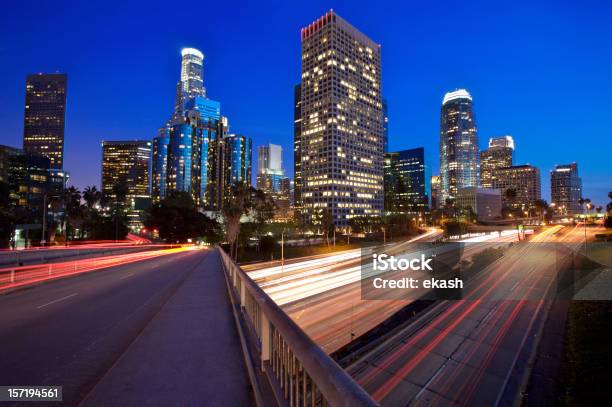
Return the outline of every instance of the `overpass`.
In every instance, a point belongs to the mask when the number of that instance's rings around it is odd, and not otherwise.
[[[26,285],[0,296],[0,384],[12,386],[35,385],[62,385],[64,405],[259,405],[322,405],[376,406],[367,393],[293,322],[225,253],[218,249],[175,248],[166,253],[127,263],[118,262],[102,268],[35,285]]]

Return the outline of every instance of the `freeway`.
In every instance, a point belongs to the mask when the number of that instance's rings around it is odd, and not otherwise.
[[[85,399],[84,405],[140,405],[153,402],[169,405],[175,403],[192,405],[208,400],[219,405],[226,403],[249,404],[248,383],[217,254],[211,251],[183,248],[173,253],[109,267],[99,271],[46,283],[0,296],[0,385],[63,385],[63,405],[75,405]],[[215,379],[201,380],[207,376]]]
[[[462,300],[442,301],[359,359],[348,368],[349,373],[383,406],[412,405],[484,405],[512,404],[521,388],[529,361],[537,344],[537,335],[551,302],[545,298],[554,281],[560,260],[551,245],[538,244],[544,242],[576,242],[575,231],[558,236],[562,230],[562,226],[553,226],[533,237],[530,242],[511,247],[500,260],[491,265],[470,282],[464,291]]]
[[[328,353],[332,353],[378,325],[411,303],[413,299],[399,298],[372,301],[362,299],[361,281],[361,250],[357,249],[324,255],[320,255],[288,261],[284,266],[267,267],[263,265],[242,266],[244,270],[293,318],[308,335]],[[432,228],[427,233],[410,240],[385,246],[386,253],[404,253],[422,248],[413,245],[424,242],[433,241],[441,237],[442,231]],[[464,257],[469,257],[483,248],[482,243],[472,245],[468,243],[464,252]],[[496,243],[507,243],[517,240],[514,234],[505,234],[500,237],[495,236]]]

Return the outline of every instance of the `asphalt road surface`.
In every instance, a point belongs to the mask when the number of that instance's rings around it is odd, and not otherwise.
[[[0,296],[0,385],[63,385],[63,405],[78,405],[85,397],[90,398],[82,405],[138,405],[143,398],[134,397],[124,404],[112,394],[95,391],[100,383],[111,382],[136,365],[158,370],[150,380],[165,384],[160,401],[181,400],[181,396],[172,394],[171,384],[176,381],[192,380],[202,385],[196,387],[191,383],[193,395],[201,395],[204,390],[214,394],[215,389],[207,388],[207,381],[220,388],[218,383],[190,373],[186,379],[181,376],[183,366],[205,370],[206,366],[199,358],[207,356],[217,364],[216,371],[225,366],[234,377],[231,384],[236,386],[230,399],[238,404],[248,400],[248,380],[241,366],[242,358],[226,294],[217,254],[211,251],[187,250],[182,252],[52,282]],[[182,400],[188,404],[198,403],[187,394]],[[215,400],[211,397],[211,405],[222,405],[225,401]],[[128,388],[121,388],[124,396],[133,396]],[[189,366],[189,359],[198,361],[198,366]],[[223,360],[216,360],[214,352],[223,355]],[[159,346],[154,345],[156,340],[163,341]],[[133,383],[145,387],[148,383]],[[218,335],[220,344],[213,342]],[[213,343],[199,343],[207,340]]]

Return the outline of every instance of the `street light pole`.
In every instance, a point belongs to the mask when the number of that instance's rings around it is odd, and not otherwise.
[[[284,228],[281,232],[281,274],[284,270]]]
[[[46,232],[46,220],[47,200],[47,194],[46,192],[43,196],[43,211],[42,228],[42,232],[41,245],[44,246],[46,245],[46,240],[45,236]]]

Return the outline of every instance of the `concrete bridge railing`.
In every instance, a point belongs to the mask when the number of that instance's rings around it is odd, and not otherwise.
[[[234,293],[244,317],[252,328],[258,346],[261,371],[267,375],[277,390],[277,398],[281,397],[280,404],[292,406],[376,406],[377,404],[364,389],[357,384],[345,371],[305,334],[302,330],[222,249],[218,248],[231,289]]]

